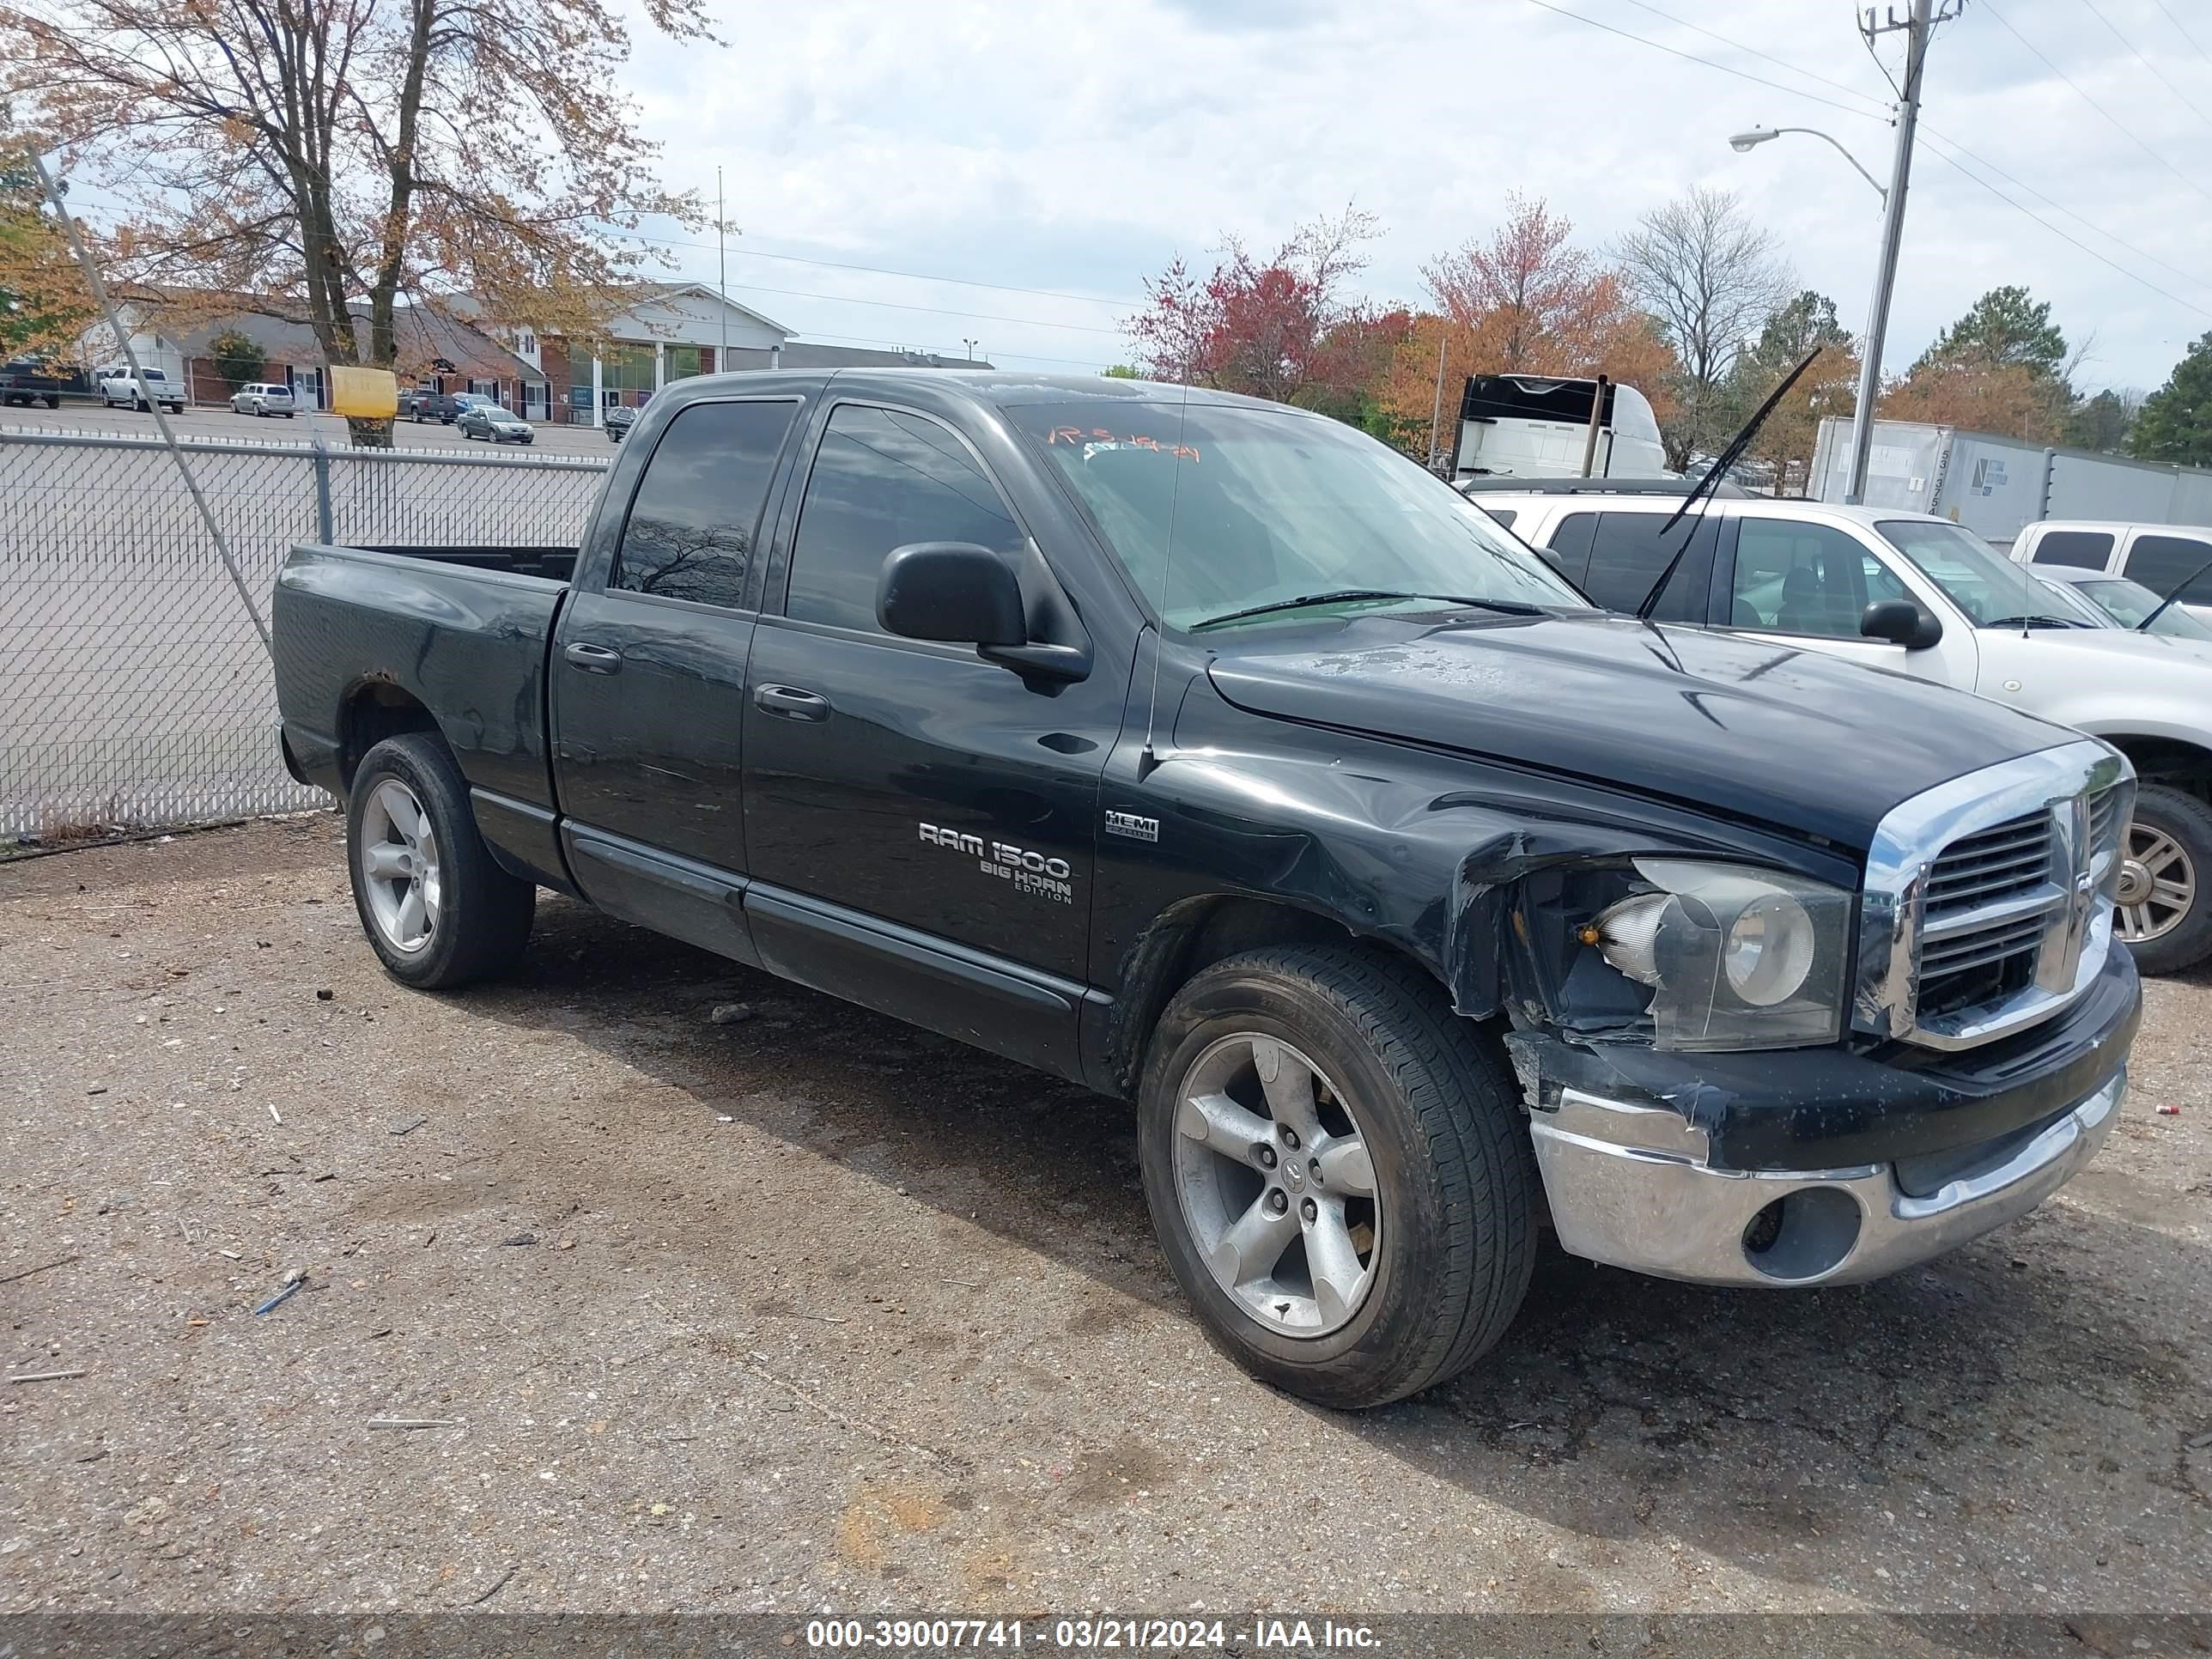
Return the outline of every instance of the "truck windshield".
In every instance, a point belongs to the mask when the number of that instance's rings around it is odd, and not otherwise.
[[[1974,535],[1956,525],[1923,520],[1882,520],[1876,526],[1881,535],[1931,581],[1978,627],[2044,624],[2063,627],[2086,627],[2084,620],[2053,598],[2025,567],[2001,556]]]
[[[2161,596],[2142,584],[2124,577],[2102,577],[2069,586],[2124,628],[2134,629],[2155,611],[2158,615],[2148,632],[2203,641],[2212,641],[2212,628],[2176,603],[2160,610]]]
[[[1067,481],[1132,578],[1170,627],[1251,626],[1458,599],[1503,611],[1589,608],[1588,602],[1482,511],[1389,447],[1332,419],[1297,412],[1119,399],[1010,408],[1006,414]]]

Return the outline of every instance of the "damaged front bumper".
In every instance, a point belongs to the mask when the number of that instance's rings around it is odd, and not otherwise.
[[[2128,953],[2116,950],[2094,987],[2064,1014],[2033,1032],[1974,1051],[1939,1054],[1896,1045],[1860,1054],[1839,1048],[1743,1055],[1680,1054],[1570,1044],[1536,1033],[1507,1038],[1528,1099],[1534,1145],[1555,1230],[1569,1253],[1653,1275],[1711,1285],[1784,1287],[1862,1282],[1929,1260],[2028,1212],[2093,1158],[2116,1120],[2125,1086],[2127,1052],[2140,1017],[2140,988]]]

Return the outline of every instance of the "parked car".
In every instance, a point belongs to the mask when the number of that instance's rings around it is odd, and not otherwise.
[[[2081,612],[2097,625],[2124,629],[2212,644],[2212,623],[2206,623],[2179,602],[2172,602],[2128,578],[2095,571],[2055,565],[2036,565],[2033,572],[2047,586],[2081,602]]]
[[[2130,953],[2109,947],[2130,769],[2111,747],[1980,697],[1735,635],[1607,617],[1443,483],[1347,425],[1258,400],[1103,379],[854,370],[696,377],[659,395],[610,470],[579,549],[295,547],[273,599],[274,666],[286,766],[345,802],[353,892],[370,947],[404,985],[451,988],[506,969],[524,949],[539,885],[725,956],[1135,1101],[1142,1182],[1171,1267],[1212,1339],[1261,1377],[1334,1406],[1374,1406],[1449,1377],[1499,1340],[1528,1286],[1540,1214],[1571,1254],[1697,1283],[1779,1287],[1863,1281],[1925,1260],[2028,1210],[2092,1157],[2116,1117],[2141,998]]]
[[[58,409],[63,393],[77,390],[74,374],[46,360],[34,356],[17,358],[0,366],[0,406],[20,404],[26,407],[42,401],[50,410]]]
[[[1687,549],[1652,611],[1657,618],[1741,629],[1795,648],[1827,653],[1970,690],[2097,736],[2127,753],[2142,779],[2119,887],[2120,930],[2146,973],[2171,974],[2212,957],[2212,647],[2186,639],[2098,628],[1978,538],[1946,520],[1898,510],[1747,497],[1711,501],[1697,520],[1661,534],[1678,501],[1659,495],[1592,501],[1568,495],[1501,491],[1476,495],[1486,509],[1514,511],[1513,529],[1608,609],[1634,611],[1687,538]]]
[[[629,406],[617,405],[602,410],[602,425],[611,444],[619,444],[633,428],[641,411]]]
[[[97,383],[104,407],[112,408],[121,404],[145,411],[156,404],[173,413],[181,414],[185,406],[185,394],[181,384],[169,380],[160,368],[146,368],[135,375],[126,365],[102,370]]]
[[[288,386],[274,383],[249,383],[240,387],[228,400],[234,412],[264,416],[294,417],[295,411],[294,397]]]
[[[459,411],[453,424],[464,438],[485,438],[495,444],[507,442],[528,445],[534,441],[534,429],[528,421],[493,402],[474,402]]]
[[[2203,620],[2212,621],[2212,527],[2147,523],[2051,520],[2028,525],[2011,544],[2012,558],[2032,565],[2100,572],[2124,576],[2162,597],[2179,589],[2176,604]]]
[[[396,412],[398,416],[421,422],[434,419],[446,424],[453,424],[461,411],[479,404],[497,404],[495,399],[483,393],[444,393],[418,388],[402,391]]]

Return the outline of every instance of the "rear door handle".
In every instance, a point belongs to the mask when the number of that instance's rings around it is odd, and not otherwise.
[[[563,653],[565,659],[571,665],[586,672],[602,674],[612,674],[619,672],[623,659],[617,651],[592,642],[578,641],[566,646]]]
[[[832,712],[827,699],[808,690],[775,684],[764,684],[755,689],[754,702],[764,713],[793,720],[810,721],[825,721]]]

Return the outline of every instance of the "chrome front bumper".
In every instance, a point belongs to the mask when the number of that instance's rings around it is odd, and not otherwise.
[[[1782,1288],[1865,1282],[1934,1258],[2028,1212],[2093,1158],[2116,1120],[2125,1086],[2125,1068],[2023,1143],[2007,1136],[1981,1158],[1961,1156],[1936,1192],[1915,1197],[1899,1184],[1894,1165],[1886,1164],[1822,1171],[1739,1171],[1711,1168],[1705,1135],[1674,1111],[1564,1090],[1556,1109],[1531,1114],[1535,1149],[1559,1243],[1572,1255],[1653,1275],[1707,1285]]]

